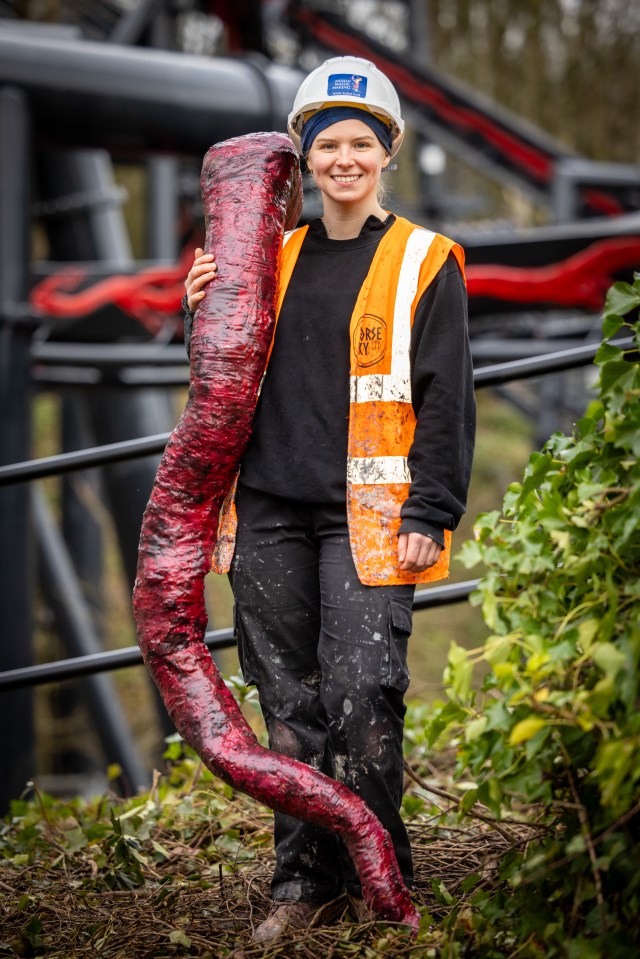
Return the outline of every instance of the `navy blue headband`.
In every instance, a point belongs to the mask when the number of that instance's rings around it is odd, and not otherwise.
[[[350,119],[362,120],[374,133],[387,153],[391,153],[393,135],[390,127],[368,111],[357,107],[345,106],[333,106],[319,110],[304,124],[301,134],[301,143],[302,155],[306,157],[313,142],[318,134],[331,125],[340,121]]]

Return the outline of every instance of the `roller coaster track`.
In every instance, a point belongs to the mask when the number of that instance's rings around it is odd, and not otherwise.
[[[318,46],[332,55],[355,55],[371,60],[388,75],[396,87],[414,126],[426,136],[447,147],[463,152],[475,167],[503,182],[507,179],[549,207],[553,202],[554,181],[559,164],[577,158],[549,136],[441,74],[436,69],[419,62],[406,51],[398,52],[382,44],[351,25],[341,16],[325,10],[320,12],[301,3],[293,3],[288,10],[289,22],[303,44]],[[596,184],[585,183],[580,186],[582,214],[586,216],[616,215],[638,209],[638,184],[632,184],[631,197],[625,189],[603,188]]]

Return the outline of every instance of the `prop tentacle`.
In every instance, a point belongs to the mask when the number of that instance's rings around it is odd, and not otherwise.
[[[328,828],[341,836],[359,873],[366,902],[382,917],[417,927],[418,915],[401,875],[389,835],[365,803],[343,785],[307,765],[261,747],[221,677],[204,642],[207,619],[203,588],[216,539],[220,507],[232,484],[250,435],[258,392],[274,330],[279,254],[284,230],[295,226],[301,210],[301,183],[298,159],[288,138],[276,133],[242,136],[212,147],[203,163],[201,182],[206,221],[206,251],[214,253],[218,270],[195,317],[191,343],[191,379],[187,404],[164,452],[143,521],[133,605],[139,642],[146,662],[178,731],[215,775],[273,809]]]

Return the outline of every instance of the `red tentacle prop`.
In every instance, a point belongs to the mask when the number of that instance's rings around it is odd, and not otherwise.
[[[179,732],[218,777],[272,808],[337,832],[344,840],[361,880],[365,900],[382,917],[417,927],[418,914],[404,885],[389,835],[363,801],[343,785],[304,764],[261,747],[221,677],[203,641],[207,621],[203,583],[210,566],[221,504],[230,488],[248,440],[259,387],[275,325],[278,256],[284,229],[295,225],[301,209],[301,184],[298,161],[288,138],[280,134],[251,134],[213,146],[204,159],[201,182],[206,221],[206,250],[213,252],[219,269],[195,317],[191,346],[191,378],[188,402],[164,452],[143,521],[134,607],[139,642],[147,665]]]

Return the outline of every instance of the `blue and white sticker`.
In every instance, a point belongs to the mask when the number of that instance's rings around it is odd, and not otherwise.
[[[363,98],[366,96],[367,82],[367,78],[359,75],[345,74],[334,74],[329,76],[327,94],[329,96],[354,96]]]

